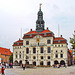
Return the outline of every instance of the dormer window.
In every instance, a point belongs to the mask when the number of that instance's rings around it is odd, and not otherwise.
[[[60,40],[57,41],[60,43]]]
[[[44,33],[45,36],[48,34]]]
[[[32,37],[32,34],[30,34],[30,37]]]
[[[7,53],[7,51],[4,52]]]
[[[19,45],[19,43],[16,44]]]

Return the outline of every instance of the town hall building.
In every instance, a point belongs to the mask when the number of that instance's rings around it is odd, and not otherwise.
[[[37,66],[42,65],[47,66],[51,66],[55,64],[66,65],[67,67],[67,48],[68,50],[67,45],[67,40],[65,38],[64,39],[62,35],[59,37],[55,37],[53,32],[48,29],[48,26],[46,30],[45,28],[45,21],[43,19],[43,13],[41,9],[41,4],[39,10],[37,14],[38,16],[36,22],[36,30],[34,30],[30,29],[30,31],[24,34],[23,39],[24,40],[19,39],[19,40],[13,43],[13,63],[17,63],[22,64],[25,60],[25,63],[30,64]]]

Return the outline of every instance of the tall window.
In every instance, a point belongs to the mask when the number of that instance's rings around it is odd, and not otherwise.
[[[51,44],[51,40],[47,40],[47,44]]]
[[[26,45],[29,45],[29,41],[26,41]]]
[[[40,53],[43,53],[43,47],[41,47]]]
[[[19,58],[21,58],[21,55],[19,55]]]
[[[50,59],[50,56],[48,56],[48,59]]]
[[[36,53],[36,48],[33,48],[33,53]]]
[[[41,56],[41,59],[43,59],[43,56]]]
[[[63,54],[60,54],[60,57],[63,58]]]
[[[57,49],[56,52],[58,52]]]
[[[21,53],[21,52],[22,51],[18,52]]]
[[[26,52],[28,55],[29,51],[29,48],[26,48]]]
[[[47,49],[47,53],[50,53],[51,52],[51,48],[49,46]]]
[[[17,59],[17,54],[16,57]]]
[[[55,57],[58,58],[58,54],[56,54]]]
[[[63,52],[62,49],[61,52]]]
[[[26,55],[26,59],[29,59],[28,55],[27,57]]]

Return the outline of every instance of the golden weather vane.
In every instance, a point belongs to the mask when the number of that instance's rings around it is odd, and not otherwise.
[[[43,3],[40,3],[40,9],[42,4]]]

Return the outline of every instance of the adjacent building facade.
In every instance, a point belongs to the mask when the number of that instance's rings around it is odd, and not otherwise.
[[[0,53],[1,63],[9,63],[9,58],[11,54],[11,53],[10,49],[5,48],[1,47],[0,48]]]
[[[41,5],[39,9],[37,16],[38,15],[36,23],[36,30],[33,31],[31,28],[30,31],[25,34],[24,33],[23,40],[19,39],[18,41],[14,42],[13,47],[13,61],[14,65],[16,63],[22,64],[24,60],[27,64],[31,64],[37,66],[42,65],[47,66],[51,66],[55,64],[66,65],[67,67],[67,57],[68,59],[67,54],[67,41],[66,39],[62,37],[62,35],[59,37],[55,37],[53,32],[48,29],[49,28],[45,29],[45,21],[43,19],[43,12],[41,10]]]

